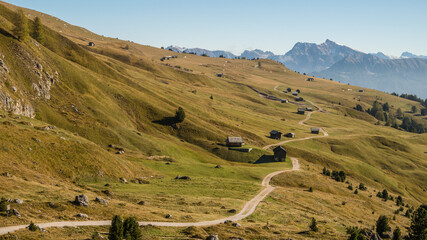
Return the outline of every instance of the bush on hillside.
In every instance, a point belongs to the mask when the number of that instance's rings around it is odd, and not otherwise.
[[[180,123],[181,122],[183,122],[185,118],[185,112],[183,108],[181,107],[180,106],[176,112],[175,116],[175,120]]]

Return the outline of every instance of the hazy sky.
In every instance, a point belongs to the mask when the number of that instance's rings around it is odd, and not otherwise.
[[[427,55],[427,0],[359,0],[355,1],[345,0],[217,0],[98,0],[5,0],[13,4],[33,9],[56,16],[72,24],[84,27],[98,34],[132,41],[156,47],[174,45],[186,47],[198,47],[213,50],[219,49],[239,53],[246,49],[255,49],[270,50],[277,54],[282,54],[291,49],[297,41],[320,43],[328,39],[365,52],[376,52],[381,51],[387,54],[398,56],[405,50],[416,54]]]

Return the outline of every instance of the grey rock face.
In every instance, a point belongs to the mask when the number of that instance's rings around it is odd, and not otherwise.
[[[80,206],[87,206],[89,205],[89,201],[87,196],[83,194],[81,195],[79,195],[75,197],[74,204]]]

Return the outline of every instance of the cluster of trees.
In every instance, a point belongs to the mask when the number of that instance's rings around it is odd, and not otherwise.
[[[368,113],[380,121],[386,122],[385,126],[390,126],[397,129],[402,129],[409,132],[422,133],[427,132],[427,126],[414,118],[408,115],[404,115],[403,111],[399,108],[395,111],[392,110],[387,102],[383,104],[375,100],[371,108],[366,110],[367,114]],[[364,112],[363,107],[358,103],[355,108],[358,111]],[[412,106],[411,113],[417,113],[418,109],[414,106]],[[421,110],[422,114],[427,115],[427,107]],[[397,123],[397,119],[401,119],[403,121],[400,125]]]
[[[135,217],[129,217],[122,221],[121,217],[117,215],[115,215],[112,220],[111,226],[109,231],[109,235],[108,239],[111,240],[138,240],[142,239],[142,235],[141,230],[137,221]]]
[[[346,178],[346,173],[343,171],[337,171],[333,170],[331,174],[331,172],[328,168],[327,170],[326,167],[324,167],[322,173],[323,175],[327,176],[331,176],[331,178],[339,182],[345,182]]]
[[[35,18],[33,24],[32,22],[31,28],[28,19],[23,11],[24,10],[19,10],[15,18],[15,27],[13,31],[19,41],[25,41],[30,36],[34,39],[38,41],[39,43],[44,44],[45,40],[44,31],[44,27],[42,23],[40,18],[38,17]]]
[[[398,96],[402,98],[408,99],[413,101],[420,102],[423,106],[427,107],[427,99],[423,99],[416,96],[418,95],[409,94],[403,93],[405,94],[398,95],[398,94],[394,92],[392,93],[391,94],[391,95]]]
[[[390,197],[389,194],[387,190],[385,188],[382,192],[378,192],[376,196],[383,199],[384,201],[391,200],[393,199],[391,195]]]
[[[406,236],[403,236],[399,227],[396,227],[392,233],[392,240],[403,240],[401,239],[410,240],[423,240],[427,239],[427,205],[423,204],[414,212],[411,221],[410,225],[407,229],[408,233]],[[381,237],[383,237],[385,233],[391,232],[391,228],[389,224],[389,218],[383,215],[378,218],[376,223],[375,230],[377,234]],[[368,229],[360,229],[357,227],[348,227],[346,233],[350,235],[348,239],[351,240],[366,240],[366,237]]]

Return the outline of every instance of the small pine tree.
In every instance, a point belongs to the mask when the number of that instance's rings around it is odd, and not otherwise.
[[[397,206],[401,206],[402,205],[403,206],[404,205],[402,197],[399,195],[396,199],[396,204]]]
[[[355,189],[354,194],[358,194],[358,189]]]
[[[130,217],[126,219],[125,220],[123,224],[123,234],[125,239],[128,240],[139,240],[142,238],[142,234],[140,229],[139,226],[138,222],[137,222],[135,217]]]
[[[115,215],[112,220],[112,223],[109,231],[109,235],[108,239],[111,240],[122,240],[123,238],[123,222],[120,216],[119,215]]]
[[[412,113],[417,113],[417,107],[416,106],[412,106],[411,109]]]
[[[180,106],[176,112],[175,116],[175,120],[178,122],[183,122],[185,118],[185,112],[183,108],[181,107]]]
[[[381,195],[385,202],[386,201],[389,199],[388,191],[385,189],[383,190]]]
[[[16,35],[19,41],[23,41],[27,39],[29,35],[28,20],[23,11],[24,10],[19,10],[17,14],[17,16],[15,22],[14,34]]]
[[[317,232],[318,231],[317,222],[315,218],[312,218],[311,223],[309,227],[310,227],[311,231]]]
[[[210,97],[211,101],[212,100],[214,99],[212,94]]]
[[[381,215],[378,219],[376,225],[376,231],[380,236],[390,228],[388,222],[389,222],[387,217],[383,215]]]
[[[427,239],[427,205],[423,204],[414,212],[412,217],[410,226],[408,229],[408,235],[406,239],[411,240],[423,240]]]
[[[313,187],[309,187],[309,192],[313,192]]]
[[[37,16],[34,20],[34,22],[31,36],[41,44],[43,44],[45,40],[44,36],[44,32],[43,25],[40,18],[38,17]]]
[[[395,227],[397,228],[393,231],[393,236],[392,240],[402,240],[401,231],[399,227]]]

